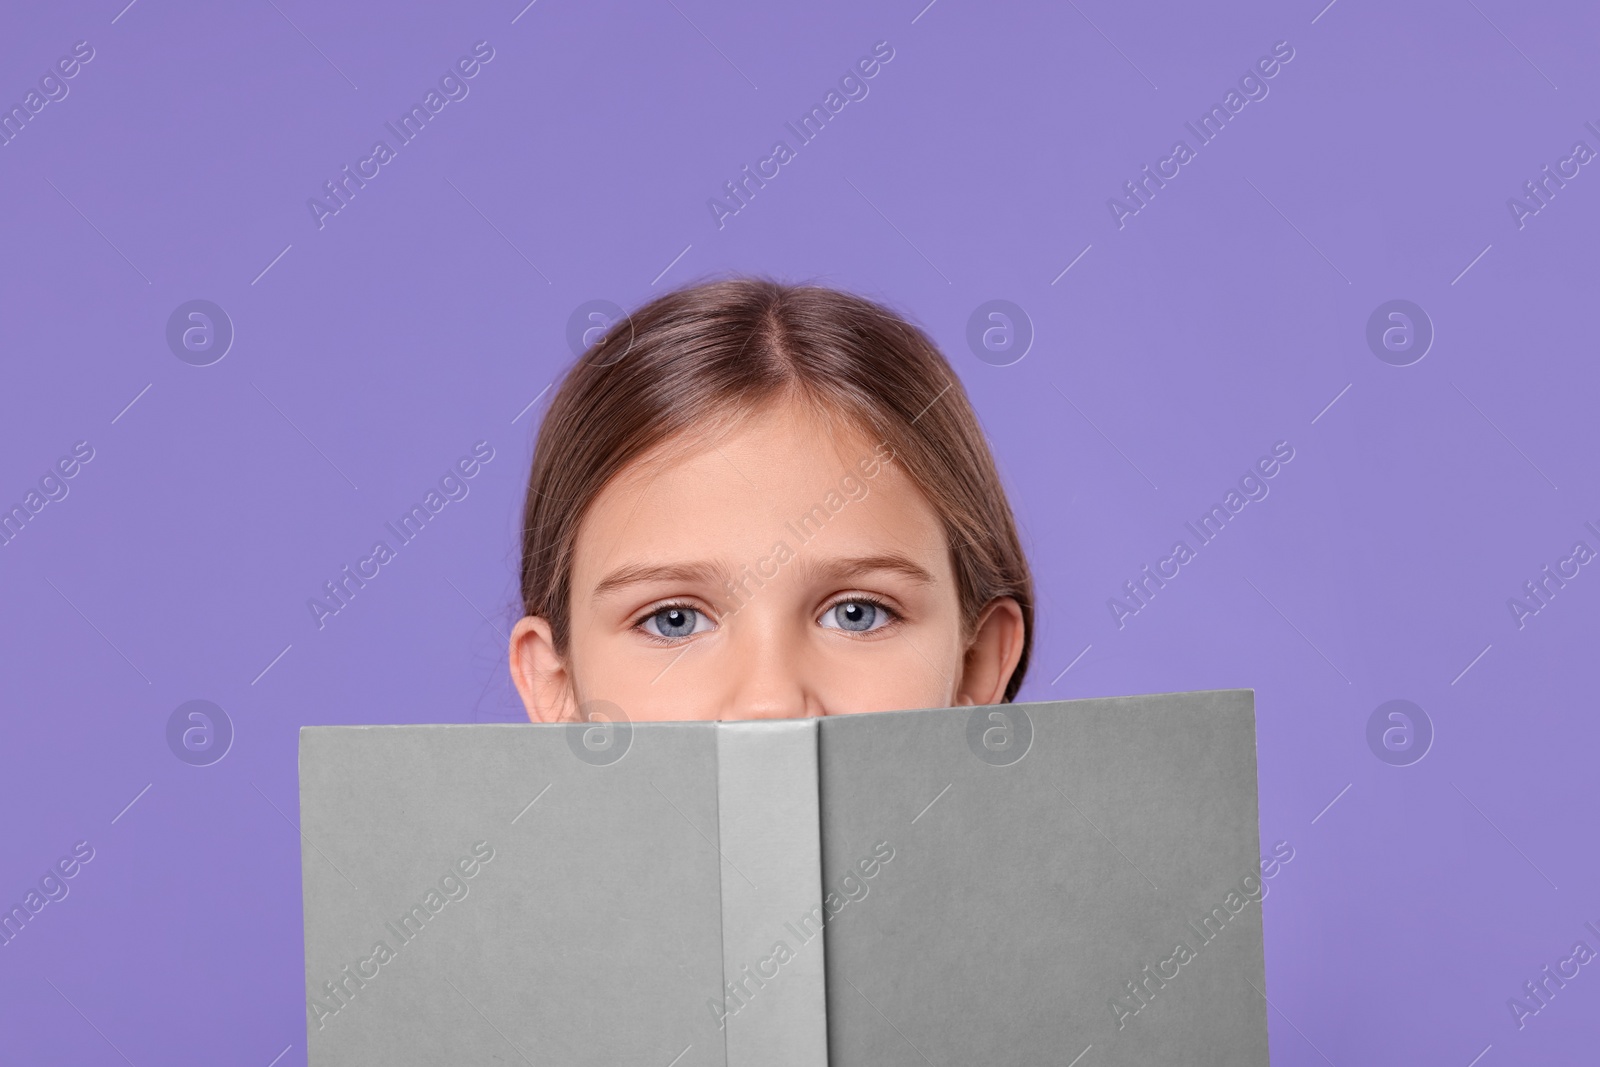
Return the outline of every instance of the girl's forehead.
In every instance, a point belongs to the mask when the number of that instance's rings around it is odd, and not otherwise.
[[[772,410],[696,437],[690,434],[629,467],[606,485],[587,511],[578,534],[575,562],[580,570],[607,566],[624,557],[732,556],[770,550],[778,540],[817,553],[826,547],[812,536],[827,527],[826,550],[865,554],[889,548],[904,552],[940,552],[944,541],[943,526],[936,512],[885,445],[863,432],[847,432],[842,420],[825,421],[803,411]]]
[[[725,411],[676,434],[632,462],[616,479],[637,487],[676,471],[696,471],[732,465],[731,454],[739,453],[760,467],[801,474],[814,473],[819,468],[857,468],[886,448],[859,419],[798,398],[770,402],[752,410]],[[777,456],[804,463],[798,468],[777,462]]]

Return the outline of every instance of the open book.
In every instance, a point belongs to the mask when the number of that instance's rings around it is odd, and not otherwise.
[[[1016,1064],[1265,1066],[1267,1052],[1253,690],[1226,690],[768,721],[304,727],[300,763],[309,1055],[312,1065],[483,1063],[736,1067]]]

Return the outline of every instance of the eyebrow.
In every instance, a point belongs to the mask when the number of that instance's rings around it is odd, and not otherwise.
[[[897,553],[882,553],[871,555],[834,559],[819,563],[802,556],[794,564],[813,577],[823,577],[835,580],[841,580],[881,571],[896,573],[919,585],[935,585],[935,578],[929,571],[907,556]]]
[[[591,595],[600,598],[632,585],[654,582],[721,585],[734,582],[734,576],[720,563],[709,560],[660,565],[630,564],[618,568],[597,583]],[[801,555],[790,564],[799,567],[808,577],[842,580],[882,571],[895,573],[919,585],[933,585],[936,580],[928,570],[907,556],[897,553],[882,553],[863,556],[847,557],[819,562]]]
[[[596,585],[591,595],[598,598],[632,585],[658,581],[688,584],[719,584],[732,578],[720,563],[702,561],[660,565],[628,564],[613,571]]]

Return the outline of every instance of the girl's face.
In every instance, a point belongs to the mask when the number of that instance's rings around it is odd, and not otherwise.
[[[511,637],[511,670],[531,720],[559,722],[592,715],[632,720],[761,719],[998,703],[1022,651],[1024,625],[1016,601],[1001,597],[986,608],[970,640],[964,640],[951,556],[940,519],[886,446],[821,419],[807,404],[787,403],[771,406],[720,436],[672,441],[672,447],[625,470],[592,501],[578,532],[571,572],[570,641],[567,657],[556,656],[546,619],[521,618]]]

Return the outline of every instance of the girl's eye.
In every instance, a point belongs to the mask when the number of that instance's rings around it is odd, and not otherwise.
[[[885,606],[870,600],[854,599],[840,602],[825,611],[819,622],[824,628],[832,628],[855,632],[867,632],[880,629],[891,621],[891,614]]]
[[[711,629],[710,622],[703,613],[693,608],[679,605],[668,605],[643,618],[640,623],[648,634],[662,638],[682,638]]]

